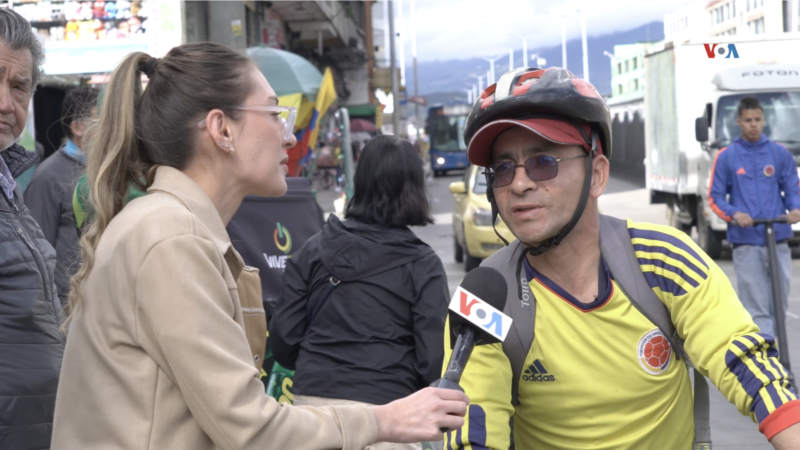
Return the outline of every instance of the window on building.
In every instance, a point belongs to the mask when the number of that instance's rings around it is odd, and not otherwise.
[[[617,73],[620,74],[622,73],[622,63],[620,63],[622,62],[618,63],[617,68]]]
[[[730,9],[730,3],[728,3],[724,5],[724,10],[725,20],[729,20],[731,18]]]
[[[734,18],[736,17],[736,1],[733,1],[731,4],[732,12],[733,13],[731,13]]]
[[[639,81],[639,79],[634,79],[634,91],[638,91],[640,86]]]
[[[617,87],[617,94],[621,95],[622,93],[623,95],[623,86],[622,84],[618,84]]]
[[[624,64],[625,64],[625,72],[627,73],[629,70],[629,60],[626,60]]]
[[[764,23],[764,17],[753,21],[748,22],[748,30],[750,34],[764,34],[765,30]]]

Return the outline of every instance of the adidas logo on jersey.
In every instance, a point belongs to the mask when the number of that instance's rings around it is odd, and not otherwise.
[[[524,372],[522,378],[524,381],[537,382],[551,382],[556,380],[555,375],[549,375],[548,372],[540,361],[537,358]]]

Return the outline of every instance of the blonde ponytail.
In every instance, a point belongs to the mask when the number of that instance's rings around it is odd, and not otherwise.
[[[61,329],[66,329],[74,314],[80,306],[82,299],[82,287],[93,267],[96,249],[101,237],[111,221],[124,207],[131,187],[144,190],[144,180],[150,166],[141,157],[141,143],[137,133],[137,115],[142,96],[141,67],[152,59],[148,54],[137,52],[126,57],[113,73],[101,99],[102,104],[99,119],[87,132],[87,171],[90,201],[93,217],[80,241],[82,264],[79,270],[72,278],[68,305],[65,309],[66,319]]]

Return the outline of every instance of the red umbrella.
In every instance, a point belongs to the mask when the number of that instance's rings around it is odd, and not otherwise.
[[[374,124],[367,120],[361,119],[352,119],[350,122],[350,126],[351,132],[376,132],[377,130]]]

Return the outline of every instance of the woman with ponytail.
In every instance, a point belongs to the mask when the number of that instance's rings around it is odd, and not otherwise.
[[[276,93],[250,60],[226,47],[208,42],[176,46],[161,61],[141,52],[127,56],[113,73],[104,95],[99,120],[89,132],[88,183],[93,218],[81,239],[83,265],[73,279],[66,320],[67,342],[57,397],[52,448],[57,449],[250,449],[361,449],[375,442],[416,442],[441,438],[440,429],[461,427],[467,399],[459,392],[429,388],[383,406],[292,407],[268,397],[258,376],[265,345],[266,330],[257,271],[246,266],[231,244],[225,228],[246,195],[279,196],[286,192],[287,149],[297,143],[292,133],[293,111],[277,105]],[[130,188],[146,191],[147,195],[127,202]],[[150,79],[143,90],[142,73]],[[279,114],[289,112],[286,121]]]

